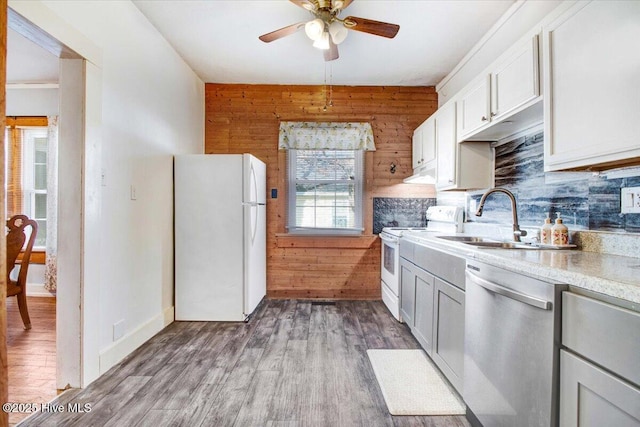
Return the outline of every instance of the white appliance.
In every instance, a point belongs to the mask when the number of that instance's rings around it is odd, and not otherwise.
[[[175,241],[175,319],[185,321],[245,321],[266,295],[266,165],[250,154],[223,154],[219,155],[177,155],[174,161]]]
[[[382,241],[381,258],[381,288],[382,300],[392,314],[398,321],[402,321],[400,313],[400,270],[399,266],[400,256],[399,246],[402,235],[407,232],[423,232],[461,233],[463,225],[463,208],[448,206],[434,206],[427,209],[427,227],[385,227],[379,235]]]

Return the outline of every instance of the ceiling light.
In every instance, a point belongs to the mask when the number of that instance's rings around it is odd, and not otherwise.
[[[325,28],[325,22],[318,18],[305,23],[305,32],[308,37],[312,40],[316,41],[320,39],[323,35]]]
[[[324,50],[328,50],[330,48],[329,39],[329,33],[327,32],[323,32],[321,36],[313,43],[313,47]]]
[[[335,21],[330,24],[329,28],[329,32],[334,43],[339,44],[343,42],[346,38],[348,34],[348,30],[340,21]]]
[[[307,10],[312,12],[316,10],[316,8],[314,4],[310,3],[302,3],[302,7]]]

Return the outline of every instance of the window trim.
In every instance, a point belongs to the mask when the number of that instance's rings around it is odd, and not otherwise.
[[[320,151],[318,150],[303,150],[289,149],[287,152],[287,215],[285,227],[289,235],[332,236],[359,236],[364,234],[364,216],[363,207],[365,170],[364,165],[364,151],[359,149],[347,151],[354,151],[355,156],[355,226],[351,228],[331,228],[309,227],[296,227],[291,224],[295,224],[296,212],[296,159],[298,151]],[[339,150],[326,150],[329,151],[341,151]]]

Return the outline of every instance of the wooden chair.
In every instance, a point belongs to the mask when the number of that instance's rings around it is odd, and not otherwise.
[[[15,215],[7,221],[7,226],[9,230],[6,237],[7,241],[7,296],[16,296],[20,313],[26,330],[31,329],[31,324],[28,312],[26,296],[27,275],[32,251],[37,233],[37,222],[24,215]],[[18,260],[18,256],[23,248],[26,238],[25,228],[31,225],[31,233],[21,260]],[[17,263],[20,266],[18,275],[16,280],[12,280],[11,273]]]

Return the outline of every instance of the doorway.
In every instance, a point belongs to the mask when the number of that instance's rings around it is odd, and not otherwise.
[[[95,327],[92,316],[83,317],[82,312],[97,313],[97,303],[99,276],[96,268],[86,260],[98,257],[87,257],[88,253],[94,255],[99,244],[98,221],[86,212],[88,206],[93,213],[99,212],[99,198],[94,198],[92,202],[87,202],[86,187],[95,185],[95,174],[87,173],[88,162],[95,166],[99,146],[95,143],[100,121],[100,74],[98,69],[62,42],[49,35],[46,31],[47,25],[54,25],[59,31],[62,24],[53,16],[47,16],[46,9],[34,14],[34,22],[29,21],[12,9],[8,9],[8,27],[54,55],[59,60],[59,119],[58,172],[58,234],[65,237],[58,240],[56,320],[56,351],[55,364],[57,389],[79,388],[95,379],[99,373],[97,343],[84,332]],[[27,12],[37,6],[17,3],[16,8],[26,8]],[[88,141],[92,141],[91,148],[87,149]],[[72,32],[61,32],[76,37]],[[87,290],[85,283],[91,283]]]

